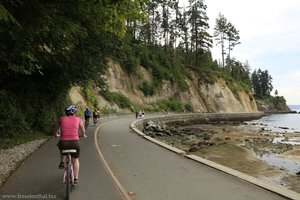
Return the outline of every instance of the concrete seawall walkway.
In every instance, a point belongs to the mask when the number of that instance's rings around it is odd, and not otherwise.
[[[299,194],[288,190],[284,191],[292,193],[291,198],[283,196],[241,179],[223,172],[207,165],[194,161],[194,158],[188,159],[180,153],[175,153],[167,149],[146,140],[128,128],[134,119],[123,118],[110,123],[101,128],[98,137],[100,148],[104,156],[116,177],[124,188],[125,191],[130,194],[132,199],[141,200],[197,200],[201,199],[210,200],[215,200],[219,199],[226,200],[240,200],[259,199],[263,200],[292,199],[300,199]]]

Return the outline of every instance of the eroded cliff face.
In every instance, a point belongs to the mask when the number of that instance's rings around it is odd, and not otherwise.
[[[204,97],[206,108],[211,112],[255,112],[257,111],[257,107],[254,98],[251,98],[247,93],[243,91],[239,91],[236,97],[226,84],[224,80],[220,79],[217,82],[211,85],[201,85],[200,87],[200,91],[203,97]]]
[[[236,97],[221,78],[213,84],[202,84],[198,83],[198,79],[192,71],[188,72],[190,78],[186,78],[186,82],[189,86],[188,91],[182,92],[178,86],[173,84],[169,81],[163,81],[160,86],[161,87],[155,89],[155,95],[151,96],[145,96],[139,88],[140,85],[145,81],[152,82],[152,77],[151,72],[142,67],[138,71],[137,75],[128,75],[118,64],[111,61],[109,65],[109,69],[106,75],[107,83],[111,92],[120,92],[126,96],[135,104],[143,108],[147,107],[156,102],[174,97],[179,98],[184,104],[188,104],[192,106],[195,112],[257,112],[257,106],[253,97],[245,92],[240,90]],[[98,98],[100,106],[101,107],[109,106],[116,110],[120,110],[116,105],[112,105],[107,102],[100,95]]]

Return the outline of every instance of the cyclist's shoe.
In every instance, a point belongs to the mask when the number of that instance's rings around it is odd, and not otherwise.
[[[75,178],[74,180],[74,184],[78,184],[78,179]]]
[[[59,169],[64,169],[65,167],[64,162],[60,162],[59,167]]]

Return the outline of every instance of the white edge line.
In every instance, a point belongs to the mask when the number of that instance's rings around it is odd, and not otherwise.
[[[118,180],[113,172],[109,166],[102,153],[100,149],[99,144],[97,139],[98,135],[98,130],[102,127],[108,123],[112,122],[113,121],[109,121],[97,127],[94,133],[94,139],[95,145],[99,155],[100,159],[102,162],[105,168],[112,178],[117,187],[117,188],[119,191],[123,196],[126,200],[131,200],[131,199],[128,195],[126,191]]]

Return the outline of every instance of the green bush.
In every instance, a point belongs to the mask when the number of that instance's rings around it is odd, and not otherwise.
[[[119,92],[112,92],[108,91],[104,91],[100,93],[102,94],[101,95],[108,101],[112,103],[114,103],[118,105],[119,107],[124,108],[130,108],[131,110],[131,106],[132,104],[128,97],[127,97],[121,93]]]
[[[98,101],[96,97],[96,95],[93,91],[92,86],[92,84],[90,83],[83,85],[82,92],[83,96],[88,103],[89,106],[92,107],[96,107],[97,109],[98,105]]]
[[[162,100],[157,103],[160,110],[176,112],[182,112],[184,111],[183,104],[179,101],[174,99],[171,99],[167,100]]]
[[[178,81],[178,83],[179,87],[182,92],[183,92],[187,91],[189,87],[185,80],[181,79]]]
[[[217,77],[217,73],[211,69],[209,68],[204,67],[199,69],[199,82],[205,83],[212,84],[216,81]]]
[[[25,134],[20,134],[15,136],[17,137],[7,138],[1,138],[0,143],[0,149],[5,149],[13,147],[17,145],[19,145],[30,141],[42,139],[47,137],[45,135],[43,132],[29,132]]]
[[[101,110],[101,114],[106,115],[113,114],[111,113],[116,113],[118,112],[114,109],[110,107],[103,107]]]
[[[284,97],[282,96],[274,96],[276,97],[271,96],[269,97],[275,108],[279,110],[283,110],[287,109],[286,101]]]
[[[155,91],[154,92],[154,88],[153,84],[148,83],[150,82],[145,81],[142,83],[143,84],[139,86],[139,88],[143,93],[145,96],[153,96]]]
[[[127,59],[126,60],[125,59],[123,63],[125,66],[127,71],[130,73],[136,74],[138,67],[140,64],[140,63],[139,59],[135,57],[132,55],[128,55]]]
[[[1,117],[0,126],[0,137],[3,138],[10,138],[16,135],[25,133],[29,131],[30,130],[29,125],[26,120],[25,113],[22,112],[22,110],[16,103],[12,98],[7,97],[7,94],[4,90],[0,91],[0,99],[3,99],[0,103],[0,119]]]
[[[185,106],[184,107],[187,112],[194,112],[193,107],[189,104],[185,104]]]

